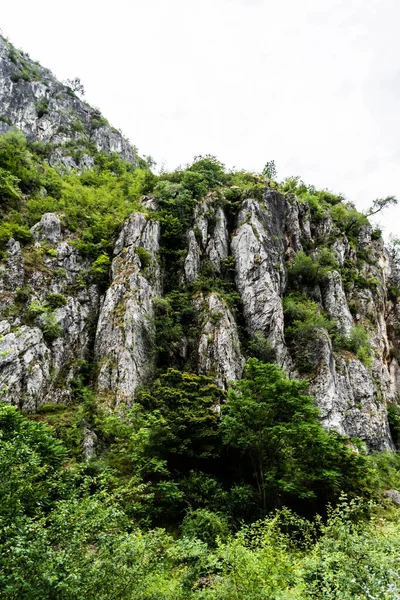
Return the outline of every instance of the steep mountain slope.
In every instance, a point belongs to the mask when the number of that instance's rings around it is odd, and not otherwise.
[[[93,165],[93,151],[115,152],[124,159],[135,164],[139,162],[134,150],[120,132],[110,126],[98,109],[93,108],[79,98],[70,87],[57,81],[51,72],[30,59],[28,55],[12,46],[13,45],[0,35],[0,132],[6,131],[12,126],[16,126],[31,140],[52,143],[50,164],[61,164],[68,168],[88,167]]]
[[[97,113],[49,73],[0,38],[0,96],[2,132],[15,126],[28,136],[28,145],[13,133],[6,134],[0,152],[3,228],[0,234],[3,251],[0,279],[0,386],[2,399],[30,412],[51,402],[75,402],[83,385],[91,387],[108,405],[132,404],[138,390],[169,367],[212,377],[220,388],[241,377],[246,359],[251,356],[278,363],[291,376],[309,379],[324,425],[350,437],[359,437],[374,449],[393,448],[387,415],[387,403],[397,403],[400,382],[398,361],[399,329],[397,275],[378,233],[352,206],[326,191],[319,192],[295,179],[280,184],[250,173],[227,173],[214,157],[202,157],[185,170],[155,177],[141,164],[128,142]]]

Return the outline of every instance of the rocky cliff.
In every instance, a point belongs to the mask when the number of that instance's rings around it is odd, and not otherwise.
[[[121,185],[125,220],[95,243],[91,230],[70,227],[69,204],[71,182],[79,181],[79,199],[90,186],[95,198],[105,177],[90,151],[114,152],[136,166],[136,155],[124,138],[48,72],[0,38],[0,96],[2,132],[16,126],[31,140],[50,143],[48,161],[60,171],[78,169],[77,179],[64,182],[53,212],[45,212],[46,203],[35,200],[35,193],[48,201],[50,189],[19,197],[19,204],[3,212],[11,227],[16,209],[21,223],[30,223],[30,234],[20,240],[16,234],[5,239],[0,274],[0,388],[2,399],[32,412],[41,404],[76,401],[75,391],[83,381],[108,403],[132,403],[139,388],[169,366],[211,376],[222,389],[241,376],[247,356],[277,362],[290,376],[308,379],[325,425],[351,437],[360,437],[373,449],[393,448],[387,415],[387,403],[397,404],[399,388],[399,304],[396,269],[388,256],[379,231],[373,229],[365,217],[340,198],[293,180],[279,184],[250,173],[228,174],[213,157],[204,157],[186,169],[156,177],[145,171],[134,176],[142,183],[134,201],[131,182]],[[107,177],[118,190],[119,170],[108,166]],[[34,145],[28,151],[30,160],[38,160]],[[103,264],[101,281],[94,276]],[[93,212],[97,228],[102,217]],[[32,215],[40,215],[36,223],[32,223]]]
[[[61,165],[68,169],[93,166],[93,155],[94,151],[115,152],[124,159],[137,165],[138,159],[134,150],[130,144],[119,131],[110,126],[99,110],[91,107],[79,97],[70,86],[57,81],[50,71],[42,67],[25,53],[15,48],[10,42],[0,35],[0,132],[7,131],[10,127],[17,126],[29,139],[51,144],[50,163]]]

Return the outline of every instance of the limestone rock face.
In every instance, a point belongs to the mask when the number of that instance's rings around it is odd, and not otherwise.
[[[184,265],[184,269],[185,279],[187,283],[193,283],[198,277],[200,273],[201,259],[201,252],[200,247],[196,239],[195,232],[191,229],[188,233],[188,253],[186,257]]]
[[[0,35],[0,103],[1,109],[0,132],[7,131],[11,126],[19,129],[31,140],[49,142],[56,145],[49,163],[61,165],[68,169],[89,167],[93,165],[93,157],[85,149],[91,144],[103,152],[115,152],[125,159],[137,165],[137,157],[129,142],[102,117],[98,110],[91,107],[74,93],[72,89],[56,80],[52,73],[35,62],[26,54],[14,48],[4,37]],[[77,163],[66,146],[67,141],[84,150],[82,157]]]
[[[387,421],[386,407],[382,399],[382,394],[378,394],[377,385],[373,372],[353,356],[341,356],[334,352],[328,335],[326,334],[323,342],[319,347],[321,357],[317,374],[310,387],[310,393],[314,396],[321,411],[322,422],[327,428],[335,430],[342,434],[363,439],[372,448],[381,450],[393,448]]]
[[[288,291],[287,266],[306,245],[318,246],[317,240],[333,239],[331,250],[339,265],[339,270],[332,270],[310,291],[311,295],[344,338],[350,339],[357,325],[365,324],[372,350],[371,365],[367,366],[354,353],[333,347],[328,332],[320,331],[315,340],[316,369],[311,378],[310,393],[314,394],[325,425],[347,435],[361,437],[373,448],[392,448],[386,413],[386,401],[397,401],[400,379],[400,368],[396,358],[397,352],[394,332],[400,330],[399,311],[387,301],[387,286],[390,282],[391,272],[386,253],[380,241],[372,243],[370,228],[362,228],[358,245],[371,258],[360,262],[360,278],[373,282],[374,288],[353,285],[346,289],[339,271],[348,263],[357,264],[357,254],[329,214],[313,220],[308,205],[267,189],[263,199],[248,199],[243,202],[235,223],[228,223],[223,210],[211,195],[198,205],[194,215],[194,225],[188,233],[188,251],[184,265],[185,281],[190,284],[197,280],[205,259],[212,262],[216,276],[221,276],[221,261],[231,257],[235,266],[236,287],[241,297],[247,334],[256,339],[267,339],[273,350],[277,361],[291,376],[298,377],[295,360],[285,338],[285,323],[283,311],[283,297]],[[203,321],[199,347],[199,371],[213,375],[220,385],[226,385],[226,364],[236,364],[232,379],[236,378],[242,367],[242,362],[225,348],[235,347],[229,332],[233,331],[230,318],[220,307],[222,329],[210,318]],[[212,293],[200,301],[204,314],[210,311],[208,303],[217,301]],[[215,350],[223,348],[225,359]]]
[[[60,242],[62,237],[61,234],[61,223],[59,218],[55,214],[51,213],[46,213],[42,218],[40,222],[33,226],[31,231],[35,240],[39,241],[43,240],[53,244],[56,244]]]
[[[83,436],[83,453],[86,461],[89,461],[95,457],[96,453],[96,449],[97,437],[96,433],[89,428],[84,423]]]
[[[246,200],[239,214],[237,228],[232,240],[232,253],[235,259],[236,269],[236,286],[242,298],[245,321],[250,334],[255,334],[259,332],[267,336],[275,350],[278,363],[282,366],[287,367],[291,364],[284,338],[284,323],[282,303],[282,297],[287,281],[286,267],[284,259],[286,250],[285,233],[286,202],[280,195],[272,193],[267,196],[265,203],[261,203],[254,200]]]
[[[68,233],[63,231],[58,216],[49,213],[44,215],[39,223],[32,228],[33,237],[37,240],[35,246],[23,252],[19,243],[11,239],[7,246],[7,260],[5,268],[0,274],[0,313],[2,334],[0,338],[0,387],[3,400],[17,404],[26,410],[34,410],[42,403],[68,400],[71,394],[70,381],[79,374],[79,359],[85,359],[90,349],[93,324],[97,315],[99,297],[96,286],[90,284],[82,286],[81,278],[90,266],[69,242]]]
[[[51,352],[44,342],[40,328],[23,326],[15,332],[8,332],[3,334],[0,344],[0,391],[2,401],[17,403],[19,407],[29,411],[35,410],[41,399],[44,399],[50,374],[51,360]]]
[[[198,347],[198,370],[200,374],[214,377],[216,382],[220,387],[227,388],[229,382],[238,379],[242,376],[245,360],[241,352],[241,347],[236,322],[231,312],[223,300],[216,293],[212,293],[205,298],[201,297],[197,299],[196,304],[202,315],[202,321],[201,332]]]
[[[334,271],[328,275],[324,284],[322,294],[322,303],[330,318],[337,322],[340,330],[343,334],[348,335],[354,325],[353,318],[348,307],[346,296],[343,289],[340,274],[336,271]]]
[[[95,345],[95,356],[99,366],[97,387],[100,392],[113,395],[119,401],[131,402],[138,387],[148,379],[154,371],[154,322],[153,299],[161,294],[160,274],[157,260],[160,230],[159,222],[150,219],[141,213],[134,213],[125,224],[115,245],[114,252],[115,256],[111,266],[112,279],[101,308],[97,326]]]
[[[215,203],[211,193],[205,200],[196,207],[194,217],[194,227],[188,231],[188,251],[184,265],[184,274],[186,283],[192,283],[199,277],[201,265],[204,260],[209,260],[213,266],[214,272],[218,275],[221,273],[222,261],[228,257],[229,251],[229,236],[227,220],[223,208]]]

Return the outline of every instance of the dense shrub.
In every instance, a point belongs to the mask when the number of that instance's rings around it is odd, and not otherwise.
[[[44,313],[41,322],[41,328],[43,332],[44,339],[48,342],[51,343],[61,336],[62,330],[55,317],[52,313]]]
[[[313,286],[322,281],[330,271],[338,268],[338,263],[332,252],[326,248],[320,248],[312,257],[307,255],[302,251],[298,252],[295,257],[293,264],[289,268],[288,273],[291,284],[295,287],[306,286]]]
[[[363,325],[359,324],[351,328],[349,335],[347,336],[337,334],[334,338],[334,344],[336,348],[341,348],[349,351],[356,355],[357,357],[365,366],[370,367],[372,363],[372,347],[370,343],[368,334]]]
[[[38,118],[40,118],[49,113],[49,100],[46,98],[44,98],[37,102],[36,107],[37,114]]]
[[[144,248],[142,247],[139,247],[135,248],[136,255],[137,255],[140,261],[141,265],[141,269],[146,269],[151,264],[152,260],[152,254]]]
[[[225,541],[229,534],[229,526],[225,516],[217,514],[206,509],[196,509],[198,510],[189,511],[185,516],[182,523],[181,530],[182,535],[189,538],[196,538],[201,540],[206,543],[210,547],[214,547],[218,540]]]
[[[59,293],[49,293],[46,297],[46,304],[52,309],[56,309],[66,305],[67,301],[64,295]]]
[[[92,281],[103,287],[106,285],[109,279],[109,273],[111,262],[110,257],[106,254],[100,254],[92,264],[89,273]]]

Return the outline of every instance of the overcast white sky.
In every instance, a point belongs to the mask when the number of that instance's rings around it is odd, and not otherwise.
[[[400,198],[399,168],[400,156],[400,0],[140,0],[70,0],[63,2],[44,0],[19,0],[1,7],[1,28],[14,44],[27,52],[61,79],[80,77],[86,88],[86,99],[99,108],[112,124],[123,131],[142,154],[150,154],[168,169],[190,162],[195,154],[213,153],[228,166],[260,171],[268,160],[275,159],[279,178],[298,174],[308,183],[342,193],[361,209],[368,207],[374,198],[394,194]],[[388,210],[381,221],[387,230],[400,234],[400,207]]]

